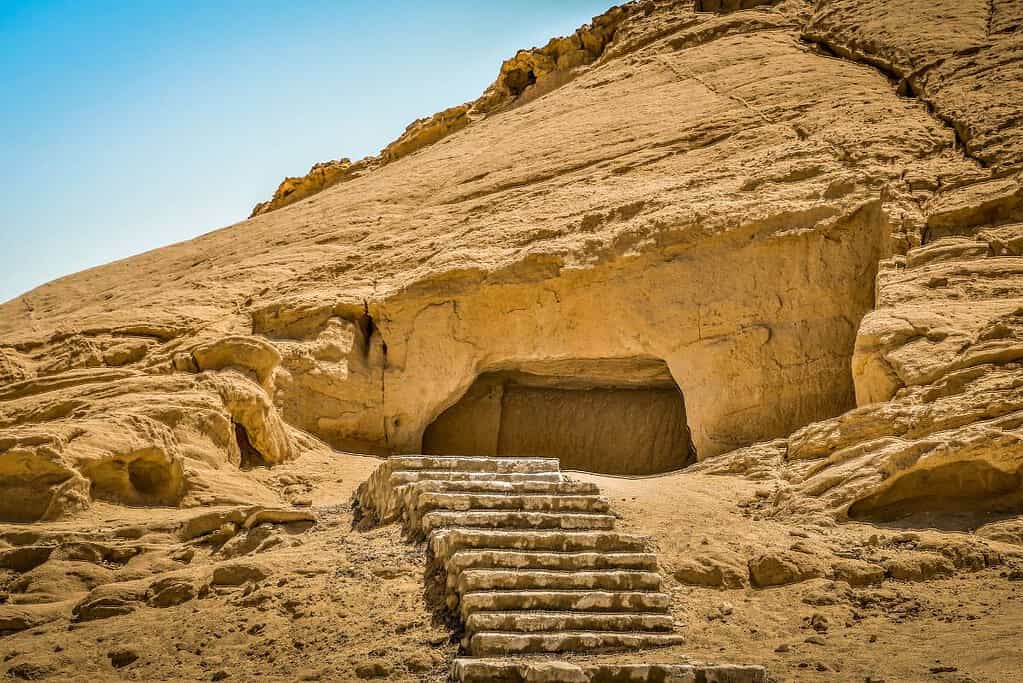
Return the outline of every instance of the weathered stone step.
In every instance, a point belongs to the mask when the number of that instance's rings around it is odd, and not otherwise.
[[[605,514],[499,511],[434,511],[424,514],[417,525],[420,531],[425,534],[444,527],[453,527],[495,529],[530,529],[545,530],[550,529],[573,530],[613,530],[615,520],[614,516]]]
[[[390,474],[389,485],[395,488],[416,482],[434,480],[481,482],[490,481],[514,483],[527,482],[546,482],[555,483],[563,481],[564,475],[557,471],[525,473],[517,472],[488,472],[441,470],[399,470]]]
[[[474,481],[424,480],[408,487],[408,491],[412,496],[425,492],[459,492],[533,494],[560,495],[599,495],[600,489],[596,484],[565,479],[556,482],[529,480],[517,481],[503,481],[488,479]]]
[[[578,590],[510,590],[506,591],[492,591],[470,592],[462,595],[460,603],[460,614],[464,622],[473,613],[483,611],[504,611],[527,610],[608,612],[667,612],[670,602],[669,595],[658,592]]]
[[[671,646],[684,642],[681,636],[675,634],[636,632],[575,631],[541,633],[491,632],[476,633],[470,638],[468,649],[474,656],[484,656],[508,654],[522,654],[551,653],[586,650],[599,651],[622,649],[638,649]]]
[[[673,626],[673,619],[669,614],[634,612],[553,612],[531,611],[509,611],[505,612],[477,612],[470,615],[465,624],[467,634],[488,631],[524,632],[567,631],[629,631],[670,632]]]
[[[606,513],[609,508],[607,500],[595,495],[564,495],[487,493],[467,492],[460,493],[448,492],[422,492],[411,497],[412,508],[420,513],[435,510],[467,511],[472,510],[513,510],[547,512],[579,512]]]
[[[530,551],[581,552],[593,551],[602,552],[643,552],[649,544],[649,540],[644,537],[612,531],[536,531],[447,528],[435,532],[429,539],[430,549],[434,558],[444,562],[456,552],[465,549],[526,550]]]
[[[658,591],[661,587],[661,575],[652,572],[615,570],[574,572],[558,571],[474,569],[463,571],[459,577],[456,588],[459,595],[474,591],[551,589],[556,590],[573,590],[590,589],[616,591]]]
[[[455,553],[446,563],[449,585],[453,587],[458,575],[464,570],[485,568],[504,569],[530,569],[560,571],[575,571],[621,569],[647,571],[657,571],[657,556],[653,553],[619,552],[544,552],[509,550],[463,550]]]
[[[483,659],[459,658],[454,661],[451,671],[451,680],[460,683],[690,683],[767,683],[767,672],[763,667],[730,665],[696,664],[578,664],[563,661],[516,659]]]
[[[559,459],[553,458],[480,457],[460,456],[401,455],[403,456],[391,456],[388,460],[394,471],[403,470],[459,471],[497,473],[540,473],[559,472]]]

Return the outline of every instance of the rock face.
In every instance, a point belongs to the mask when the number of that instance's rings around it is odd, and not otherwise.
[[[459,450],[470,454],[581,455],[566,467],[627,475],[663,472],[700,460],[778,480],[773,513],[878,520],[930,511],[1010,513],[1020,508],[1023,334],[1023,165],[1020,13],[1013,2],[715,2],[643,0],[610,10],[571,36],[513,56],[481,98],[414,123],[375,160],[329,162],[286,184],[249,221],[183,243],[52,282],[0,307],[0,517],[13,521],[53,519],[102,500],[128,505],[197,505],[245,488],[246,469],[294,459],[310,434],[339,449],[380,454]]]
[[[440,616],[454,602],[476,654],[665,645],[658,662],[718,658],[767,664],[773,679],[916,680],[958,669],[963,680],[1015,680],[1023,662],[1009,634],[1019,633],[1023,545],[1023,12],[1014,0],[642,0],[614,8],[572,35],[511,57],[482,97],[414,123],[377,158],[328,162],[285,184],[249,221],[48,284],[0,306],[0,631],[3,674],[20,679],[90,675],[137,679],[440,680],[458,649]],[[592,652],[583,663],[460,659],[452,673],[462,680],[765,680],[763,669],[708,665],[642,665]],[[409,539],[432,538],[430,561],[392,525],[369,529],[368,520],[403,523]],[[375,458],[423,452],[519,458]],[[560,457],[572,480],[537,455]],[[662,629],[674,622],[686,639],[681,645]],[[920,632],[934,647],[920,655]]]

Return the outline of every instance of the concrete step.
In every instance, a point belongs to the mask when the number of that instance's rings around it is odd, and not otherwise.
[[[557,471],[528,473],[512,472],[489,472],[442,470],[400,470],[392,473],[389,479],[390,486],[396,488],[409,484],[423,481],[438,480],[475,482],[492,481],[512,483],[541,482],[557,483],[563,481],[564,475]]]
[[[658,592],[577,590],[499,590],[464,593],[461,597],[459,610],[463,623],[472,613],[484,611],[503,611],[526,610],[603,612],[649,612],[666,613],[670,604],[669,595]]]
[[[528,569],[562,571],[586,571],[615,569],[649,571],[657,571],[657,556],[652,553],[582,552],[568,553],[507,550],[461,550],[450,557],[446,563],[449,585],[453,587],[458,576],[462,571],[470,569]]]
[[[560,468],[558,458],[548,458],[482,457],[464,456],[401,455],[388,458],[393,470],[415,470],[483,472],[498,473],[543,473],[558,472]]]
[[[506,612],[477,612],[470,615],[465,624],[466,633],[470,635],[478,632],[491,631],[516,632],[578,631],[629,631],[668,632],[672,630],[673,620],[669,614],[634,612],[553,612],[531,611],[508,611]]]
[[[577,590],[588,589],[618,591],[658,591],[661,587],[661,578],[659,574],[651,572],[614,570],[604,571],[583,571],[579,572],[491,569],[474,569],[462,571],[455,588],[460,595],[474,591],[552,589],[550,590]]]
[[[500,481],[492,479],[457,481],[445,480],[424,480],[409,486],[408,491],[413,494],[417,492],[461,492],[566,495],[599,495],[600,489],[596,484],[565,479],[555,482],[530,480],[516,481]]]
[[[602,651],[624,649],[639,649],[672,646],[684,642],[682,637],[676,634],[637,632],[578,631],[565,631],[542,633],[492,632],[479,632],[470,637],[468,649],[475,656],[482,656],[568,652],[585,650],[592,651]]]
[[[607,513],[609,506],[607,500],[595,495],[562,495],[464,492],[421,492],[417,495],[413,494],[409,502],[411,508],[421,514],[433,510],[450,510],[457,511],[480,510],[513,510],[547,512],[574,512]]]
[[[459,683],[699,683],[768,683],[767,671],[762,667],[721,664],[667,664],[645,663],[619,664],[581,664],[548,659],[487,659],[459,658],[454,660],[451,670],[451,680]]]
[[[644,552],[650,543],[646,537],[611,531],[570,531],[558,530],[544,531],[500,530],[457,528],[446,528],[433,533],[429,540],[431,554],[437,560],[445,563],[456,552],[467,549],[481,549],[562,552]]]
[[[494,529],[529,529],[546,530],[550,529],[573,530],[612,530],[616,519],[611,515],[603,514],[498,511],[434,511],[424,514],[419,521],[418,528],[425,535],[439,528],[452,527]]]

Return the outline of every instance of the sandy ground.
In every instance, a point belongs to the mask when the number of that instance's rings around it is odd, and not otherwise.
[[[241,587],[215,586],[208,594],[165,609],[140,604],[129,614],[75,623],[67,616],[0,639],[1,670],[11,679],[171,681],[232,680],[348,680],[443,681],[459,645],[424,589],[424,547],[406,543],[397,524],[369,530],[353,529],[349,499],[354,488],[380,461],[322,450],[279,468],[252,472],[265,483],[300,480],[309,487],[317,523],[310,528],[282,526],[286,541],[262,552],[253,551],[226,561],[200,544],[176,542],[155,531],[196,515],[196,511],[134,509],[99,505],[73,521],[30,527],[37,532],[83,532],[96,539],[113,529],[140,525],[153,530],[139,539],[153,556],[187,547],[196,551],[188,566],[194,569],[236,563],[262,566],[267,577]],[[650,534],[655,541],[679,628],[688,641],[682,647],[646,653],[604,656],[610,660],[703,661],[764,664],[776,681],[968,681],[1000,683],[1020,679],[1023,662],[1017,635],[1023,625],[1023,583],[1007,578],[1016,563],[1013,547],[992,545],[998,564],[978,571],[958,570],[951,577],[912,582],[887,580],[880,586],[854,588],[822,577],[767,589],[692,586],[673,577],[688,558],[712,555],[740,566],[750,558],[800,544],[825,558],[869,552],[891,557],[919,555],[912,542],[886,545],[884,540],[907,532],[858,524],[802,527],[760,518],[756,510],[758,483],[734,477],[682,473],[638,480],[575,474],[598,483],[612,502],[623,529]],[[965,534],[922,532],[920,543],[938,540],[955,546],[970,540]],[[19,574],[7,571],[4,589],[11,591]],[[154,560],[146,566],[154,575],[166,568]],[[14,591],[4,600],[25,601]],[[72,591],[65,597],[72,602],[83,595]]]

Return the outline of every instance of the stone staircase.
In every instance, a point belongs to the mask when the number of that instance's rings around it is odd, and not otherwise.
[[[557,458],[485,458],[450,456],[392,456],[355,492],[356,513],[380,523],[402,520],[410,540],[426,542],[433,577],[441,584],[445,603],[464,630],[463,648],[472,658],[455,660],[453,679],[509,681],[690,680],[691,667],[646,675],[619,665],[611,679],[605,677],[608,667],[581,667],[559,662],[575,672],[566,677],[540,677],[533,669],[553,666],[551,662],[484,658],[636,650],[679,644],[683,639],[673,631],[669,596],[661,591],[662,581],[646,538],[614,531],[615,519],[596,485],[571,480],[561,473]],[[718,667],[703,667],[699,681],[759,681],[763,670],[755,666],[748,677],[715,678]],[[737,667],[725,667],[732,675]]]

